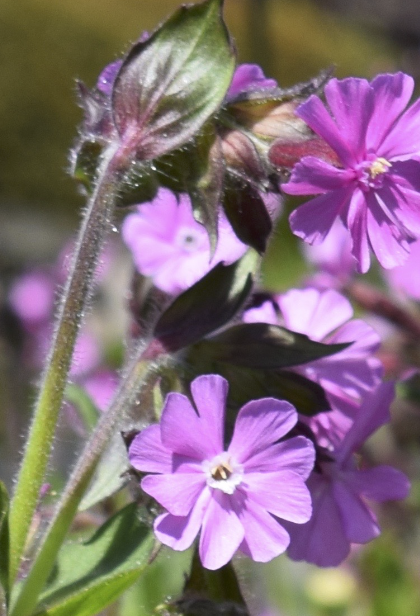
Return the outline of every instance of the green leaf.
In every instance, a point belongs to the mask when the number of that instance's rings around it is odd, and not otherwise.
[[[286,368],[302,364],[334,354],[348,347],[352,343],[336,344],[324,344],[312,341],[305,335],[296,333],[278,326],[261,323],[238,324],[212,338],[201,342],[196,346],[199,352],[206,354],[208,358],[218,361],[251,368],[268,369]]]
[[[272,222],[264,202],[258,190],[250,184],[238,178],[231,176],[228,183],[224,194],[223,203],[224,209],[229,220],[238,238],[243,242],[251,246],[261,254],[265,252],[267,241],[272,229]]]
[[[91,398],[84,389],[77,385],[73,384],[67,384],[65,392],[65,400],[75,407],[84,424],[85,428],[90,432],[96,425],[99,415],[99,411],[93,402]]]
[[[220,140],[212,127],[208,127],[196,140],[194,156],[195,162],[192,166],[193,172],[187,184],[187,190],[190,196],[195,215],[198,221],[204,225],[209,235],[212,253],[216,248],[218,233],[218,212],[221,199],[225,169]]]
[[[183,380],[188,383],[200,374],[213,373],[221,375],[229,381],[228,407],[237,410],[251,400],[269,397],[290,401],[299,413],[308,416],[312,416],[330,410],[330,404],[322,387],[316,383],[299,374],[286,370],[266,370],[239,366],[228,363],[209,360],[206,351],[206,345],[197,344],[191,347],[183,360]],[[232,417],[234,422],[236,413]]]
[[[42,596],[35,616],[94,616],[118,598],[120,594],[133,584],[146,567],[154,542],[152,532],[137,518],[137,505],[132,503],[120,511],[95,532],[92,538],[80,544],[75,543],[66,545],[61,549],[56,567]]]
[[[136,150],[139,160],[153,159],[179,147],[193,137],[210,117],[219,109],[231,81],[235,63],[234,53],[221,13],[223,0],[207,0],[203,3],[180,7],[147,41],[137,43],[128,54],[116,78],[113,90],[112,102],[114,122],[121,136],[136,128]]]
[[[122,438],[121,434],[117,433],[111,440],[96,469],[92,482],[82,500],[79,506],[79,511],[86,510],[117,492],[126,484],[127,480],[125,473],[130,467],[127,456],[127,451]]]
[[[116,207],[126,207],[151,201],[155,198],[158,190],[158,183],[154,168],[151,163],[137,162],[133,160],[130,166],[121,175],[118,186],[118,194],[116,200]]]
[[[154,335],[163,345],[167,350],[174,351],[190,345],[226,324],[241,308],[252,289],[254,273],[259,262],[259,258],[255,252],[250,250],[239,260],[228,266],[219,263],[205,276],[194,285],[178,297],[174,301],[159,319],[155,327]]]
[[[177,193],[188,193],[192,202],[195,218],[206,227],[212,248],[215,248],[217,237],[217,230],[218,212],[221,201],[225,167],[221,147],[220,139],[216,133],[212,122],[208,122],[194,140],[183,147],[155,161],[155,165],[160,184]]]
[[[7,599],[8,599],[9,585],[9,528],[8,521],[9,499],[7,490],[3,482],[0,482],[0,582],[4,590]]]
[[[83,141],[79,144],[74,152],[71,172],[74,178],[82,184],[90,194],[91,193],[96,177],[97,170],[104,147],[103,142],[93,139],[88,139]]]

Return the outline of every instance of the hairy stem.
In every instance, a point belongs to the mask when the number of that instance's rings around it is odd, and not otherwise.
[[[82,223],[72,262],[68,280],[63,293],[57,317],[57,324],[34,411],[34,415],[10,510],[10,543],[9,584],[11,588],[17,575],[32,519],[37,503],[41,486],[44,480],[70,365],[76,339],[91,290],[95,271],[100,253],[109,229],[115,200],[115,175],[118,170],[120,158],[115,147],[106,152],[99,170],[97,186],[89,201]]]
[[[126,374],[122,380],[113,402],[107,412],[103,414],[85,447],[74,469],[56,510],[54,517],[49,526],[34,561],[31,569],[12,608],[11,616],[29,616],[36,605],[38,597],[52,569],[58,552],[76,514],[78,506],[92,477],[102,453],[115,429],[117,423],[124,415],[125,411],[134,405],[139,404],[139,397],[145,385],[157,374],[159,364],[152,363],[142,360],[144,344],[141,344]]]

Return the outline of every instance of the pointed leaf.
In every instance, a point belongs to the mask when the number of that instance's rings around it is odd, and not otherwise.
[[[79,386],[74,384],[67,384],[65,392],[65,400],[75,407],[87,431],[91,431],[96,425],[99,415],[99,411],[88,394],[87,394],[85,390]]]
[[[249,251],[241,259],[228,266],[219,263],[210,272],[194,285],[178,297],[174,301],[159,319],[155,327],[154,335],[167,350],[174,351],[190,345],[226,324],[239,310],[251,291],[253,283],[253,276],[259,261],[258,257],[254,251]]]
[[[250,184],[241,180],[230,177],[225,190],[223,204],[227,217],[237,236],[242,242],[248,244],[261,254],[265,252],[267,241],[272,229],[272,223],[264,202],[257,189]]]
[[[346,348],[349,344],[324,344],[310,340],[307,336],[293,332],[278,326],[261,323],[252,323],[233,326],[220,334],[212,338],[199,343],[201,353],[207,353],[209,358],[222,362],[227,362],[239,366],[263,369],[272,369],[285,368],[307,363],[314,360],[334,354]]]
[[[195,218],[206,227],[212,248],[215,248],[217,237],[217,223],[225,170],[220,140],[214,129],[213,123],[208,122],[194,140],[183,147],[155,161],[155,167],[160,184],[177,193],[188,193],[192,202]]]
[[[95,180],[98,166],[99,166],[101,157],[104,147],[103,143],[98,140],[93,139],[91,140],[87,139],[80,143],[73,152],[72,157],[71,173],[75,179],[81,183],[89,193],[91,193]]]
[[[142,160],[155,158],[181,146],[197,133],[209,117],[217,111],[223,100],[232,78],[235,60],[228,33],[221,15],[222,0],[207,0],[203,3],[180,7],[148,40],[136,44],[125,59],[115,81],[112,100],[114,121],[120,135],[134,131],[135,135],[137,155]]]
[[[152,532],[137,517],[137,506],[133,503],[121,510],[94,533],[93,537],[81,544],[73,543],[62,547],[54,573],[41,597],[35,616],[94,616],[118,598],[120,594],[135,582],[146,566],[154,543]]]
[[[156,196],[159,186],[154,168],[151,163],[137,162],[133,160],[129,166],[120,177],[118,187],[118,193],[116,199],[116,207],[126,207],[152,201]]]
[[[98,465],[91,483],[79,506],[79,511],[83,511],[92,507],[96,504],[109,497],[121,489],[127,482],[126,472],[130,466],[128,461],[126,448],[123,440],[120,434],[116,433],[110,442]]]
[[[267,370],[234,365],[229,363],[209,360],[207,354],[203,355],[207,349],[206,345],[197,344],[190,348],[183,361],[185,382],[190,382],[193,378],[201,374],[212,373],[219,374],[229,381],[228,406],[236,410],[252,400],[268,397],[287,400],[303,415],[312,416],[330,410],[330,404],[326,397],[324,389],[316,383],[299,374],[286,370]]]

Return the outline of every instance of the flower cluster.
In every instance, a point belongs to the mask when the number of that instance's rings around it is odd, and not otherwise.
[[[134,468],[148,474],[141,481],[142,489],[157,500],[167,511],[156,518],[154,529],[158,540],[176,550],[187,550],[200,532],[199,551],[204,568],[217,569],[227,563],[238,549],[257,562],[267,562],[287,549],[291,558],[312,562],[321,566],[337,566],[348,554],[352,543],[366,543],[380,533],[374,513],[365,502],[365,498],[378,501],[405,498],[410,487],[405,475],[389,466],[358,470],[354,456],[369,435],[389,419],[389,406],[393,397],[393,385],[380,385],[366,397],[354,422],[334,448],[325,450],[317,443],[316,467],[313,443],[303,436],[290,434],[299,419],[296,410],[287,402],[270,398],[251,401],[239,410],[230,444],[226,447],[224,437],[224,420],[228,383],[219,375],[203,375],[191,382],[191,400],[182,394],[170,393],[167,397],[160,422],[145,429],[135,437],[129,449],[129,459]]]
[[[369,270],[372,251],[384,268],[395,270],[383,276],[402,298],[420,299],[417,260],[420,254],[420,100],[407,108],[414,88],[413,79],[402,73],[380,75],[373,79],[330,79],[329,72],[285,90],[253,63],[236,66],[235,52],[222,16],[223,0],[206,0],[182,7],[150,35],[145,32],[123,58],[105,67],[92,91],[78,84],[85,116],[72,155],[72,171],[89,197],[68,275],[64,253],[55,267],[28,271],[10,289],[5,315],[14,310],[26,335],[23,356],[32,369],[45,365],[34,417],[9,512],[0,512],[1,545],[10,551],[0,572],[5,602],[13,598],[10,615],[61,612],[81,600],[88,614],[105,610],[157,554],[153,533],[159,542],[181,552],[197,544],[182,598],[166,605],[171,613],[248,613],[230,561],[238,552],[261,564],[283,554],[324,567],[340,565],[355,545],[373,540],[380,531],[374,503],[407,497],[409,479],[379,456],[369,437],[389,422],[396,386],[388,377],[415,375],[420,362],[417,356],[399,351],[414,346],[407,333],[420,341],[420,317],[414,304],[400,304],[352,277]],[[124,325],[133,320],[116,351],[125,356],[118,389],[114,372],[107,369],[105,349],[90,316],[83,320],[104,273],[98,269],[111,223],[128,206],[121,227],[125,264],[132,257],[134,268],[129,300],[117,317]],[[316,248],[307,248],[306,257],[318,269],[303,286],[274,295],[264,288],[260,265],[282,205],[282,190],[288,195],[317,195],[290,214],[292,232]],[[32,535],[38,508],[43,508],[44,483],[60,411],[66,399],[76,405],[91,433],[51,521],[35,547]],[[128,489],[112,505],[126,504],[85,543],[69,546],[86,566],[77,572],[65,566],[68,553],[60,544],[78,512],[111,497],[132,477],[140,480],[136,503]],[[401,339],[388,360],[378,330],[354,315],[351,301],[400,328]],[[51,325],[56,285],[64,287],[55,328]],[[100,333],[111,339],[111,323],[104,317]],[[0,500],[9,503],[6,484],[0,481]],[[84,388],[102,414],[96,426],[97,412],[80,388]],[[60,584],[50,574],[58,561]],[[125,282],[120,269],[111,282]],[[213,571],[224,568],[220,574],[203,574],[202,567]],[[153,613],[166,613],[166,606],[157,606]]]

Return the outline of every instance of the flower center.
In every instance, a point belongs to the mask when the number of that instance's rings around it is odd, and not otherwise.
[[[190,253],[194,252],[198,250],[202,247],[203,241],[203,234],[196,230],[192,228],[186,227],[181,227],[178,231],[175,238],[175,244],[181,249],[185,252]]]
[[[243,466],[234,461],[228,452],[224,452],[214,457],[212,460],[207,460],[203,462],[203,469],[206,475],[207,485],[212,488],[218,489],[227,494],[233,494],[237,486],[242,482],[243,472]]]
[[[378,189],[382,187],[384,178],[388,172],[392,165],[388,160],[382,157],[378,157],[375,159],[366,161],[359,165],[356,171],[360,188],[366,192],[371,189]]]
[[[225,462],[220,464],[216,466],[210,471],[212,478],[218,481],[225,480],[226,480],[232,475],[233,471],[233,470],[228,462]]]
[[[369,172],[371,179],[375,180],[378,175],[388,172],[389,168],[393,165],[383,157],[379,157],[370,165]]]

